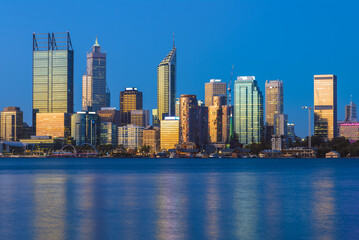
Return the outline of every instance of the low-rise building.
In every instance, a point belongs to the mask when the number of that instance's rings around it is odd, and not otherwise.
[[[118,127],[118,145],[122,145],[124,147],[128,149],[140,149],[143,145],[143,127],[138,126],[131,124],[127,124],[129,125]]]
[[[145,128],[143,131],[143,146],[149,146],[150,148],[150,152],[154,152],[156,153],[160,151],[160,129],[157,127],[153,127],[152,126]]]

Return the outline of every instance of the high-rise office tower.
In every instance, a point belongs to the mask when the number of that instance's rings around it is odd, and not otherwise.
[[[227,96],[227,85],[225,82],[221,82],[221,79],[210,79],[210,81],[209,83],[205,83],[205,106],[212,106],[213,104],[213,96],[219,95],[223,95]],[[224,105],[226,105],[225,103]]]
[[[94,112],[83,111],[75,113],[71,117],[71,135],[75,141],[77,145],[81,145],[86,143],[90,144],[94,146],[99,145],[100,141],[101,130],[100,117]]]
[[[175,116],[176,87],[176,48],[173,43],[173,48],[170,52],[162,61],[157,68],[157,101],[158,119],[163,120],[167,116]],[[155,124],[158,125],[158,123]]]
[[[69,33],[59,33],[33,34],[33,127],[36,131],[36,113],[72,113],[74,104],[73,99],[73,74],[74,62],[73,60],[74,54]]]
[[[356,122],[357,120],[356,104],[354,102],[350,101],[350,104],[345,106],[345,121],[348,122]]]
[[[285,138],[287,137],[288,129],[287,130],[288,115],[286,114],[275,114],[274,117],[274,135],[280,135],[285,137]]]
[[[213,96],[212,106],[208,106],[208,124],[209,138],[211,143],[224,143],[227,141],[226,134],[227,136],[228,114],[228,109],[226,103],[226,96],[224,95],[216,95],[218,96]]]
[[[115,123],[111,122],[101,122],[100,145],[108,145],[117,146],[118,144],[118,139],[117,135],[118,131],[118,127]]]
[[[287,123],[287,132],[288,140],[292,142],[293,144],[295,141],[295,127],[294,123]]]
[[[18,107],[5,107],[3,111],[1,112],[1,116],[0,120],[1,122],[0,127],[0,138],[1,140],[10,141],[19,141],[19,139],[23,137],[23,112],[19,110],[21,109]]]
[[[322,137],[325,139],[330,140],[337,136],[337,75],[314,75],[314,135]]]
[[[161,150],[167,150],[176,148],[176,145],[179,144],[179,129],[180,123],[179,117],[165,117],[165,119],[160,121],[160,140]]]
[[[120,105],[121,119],[121,123],[122,125],[131,124],[131,111],[134,110],[142,110],[143,108],[143,96],[142,92],[138,91],[137,88],[131,88],[133,87],[129,88],[126,88],[125,91],[121,91],[120,94]]]
[[[241,76],[243,77],[238,77],[234,84],[234,130],[238,138],[239,143],[246,145],[252,143],[257,143],[261,142],[262,138],[263,130],[263,98],[262,93],[259,88],[254,76]]]
[[[95,43],[92,47],[91,52],[87,53],[87,66],[86,71],[82,78],[82,109],[86,111],[97,111],[101,109],[101,107],[107,107],[108,105],[107,103],[108,99],[107,99],[109,92],[107,92],[106,75],[106,53],[101,52],[101,46],[99,45],[96,37]]]
[[[198,102],[196,96],[197,95],[191,95],[185,94],[187,95],[181,95],[180,102],[180,142],[183,144],[187,144],[191,143],[195,144],[199,144],[199,140],[198,117]]]
[[[273,80],[271,81],[266,81],[265,86],[265,120],[268,124],[269,125],[274,126],[274,115],[277,114],[282,114],[283,112],[283,82],[279,80]]]

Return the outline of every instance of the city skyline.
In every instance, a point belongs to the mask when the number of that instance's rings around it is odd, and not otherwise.
[[[53,32],[66,30],[70,31],[75,53],[74,74],[75,96],[75,111],[81,110],[81,78],[86,66],[86,54],[96,35],[108,54],[108,81],[112,94],[111,99],[117,109],[117,93],[129,85],[138,87],[144,91],[144,109],[153,109],[156,105],[156,99],[152,100],[151,92],[155,92],[156,66],[168,52],[172,44],[172,32],[176,32],[176,44],[179,50],[177,63],[178,67],[177,98],[181,94],[196,94],[198,99],[204,100],[203,84],[213,78],[220,78],[225,82],[229,82],[231,66],[235,65],[234,76],[255,75],[262,90],[267,79],[282,79],[286,87],[284,91],[285,113],[289,115],[288,121],[295,123],[297,134],[302,137],[307,135],[307,115],[300,107],[304,105],[313,105],[313,89],[312,82],[314,74],[336,74],[338,78],[338,120],[344,120],[344,106],[348,104],[351,94],[354,102],[358,102],[358,98],[353,91],[357,86],[355,69],[359,63],[357,56],[358,48],[355,43],[359,37],[345,23],[356,20],[356,16],[351,12],[356,7],[338,6],[330,0],[324,7],[318,2],[287,3],[282,7],[279,0],[275,5],[259,1],[238,3],[234,1],[224,4],[208,2],[207,13],[199,12],[201,4],[197,2],[191,4],[188,10],[189,2],[178,3],[157,4],[140,6],[139,2],[128,4],[122,2],[100,5],[98,10],[110,9],[106,16],[99,10],[99,21],[95,22],[94,26],[86,25],[85,10],[90,7],[74,3],[66,14],[70,17],[65,19],[60,7],[56,13],[51,13],[58,19],[55,26],[52,22],[38,21],[44,17],[33,16],[36,12],[45,10],[45,5],[37,9],[25,2],[24,7],[33,11],[31,15],[23,11],[18,12],[15,4],[5,3],[0,11],[3,16],[13,21],[12,27],[7,26],[3,29],[7,37],[0,40],[0,44],[7,47],[3,52],[5,57],[1,62],[3,79],[11,79],[7,85],[7,90],[0,98],[0,109],[9,106],[18,106],[24,111],[24,121],[31,123],[31,79],[31,55],[29,44],[29,36],[33,32]],[[161,18],[156,16],[158,10],[152,13],[143,11],[147,8],[155,9],[157,6],[169,20],[162,25],[153,25]],[[334,33],[331,39],[314,38],[309,37],[315,33],[317,37],[328,30]],[[141,74],[133,74],[138,56],[141,56]],[[126,28],[126,22],[131,22],[138,33],[140,30],[142,37],[135,37],[133,30]],[[203,21],[210,21],[209,25],[203,28],[191,28],[189,24],[199,24]],[[108,30],[115,23],[120,24],[121,30]],[[283,7],[295,10],[292,18]],[[232,9],[237,9],[246,15],[230,13]],[[183,19],[185,9],[192,20]],[[349,35],[345,41],[339,37],[344,32]],[[138,19],[131,17],[141,12],[144,16]],[[211,21],[211,13],[216,13],[216,20]],[[117,18],[114,13],[119,10],[123,14]],[[277,17],[269,13],[274,11],[280,13]],[[23,71],[18,71],[17,65],[23,66]],[[279,20],[284,17],[288,20],[284,23]],[[15,88],[18,94],[9,94]],[[307,20],[297,17],[307,15]],[[188,83],[193,83],[193,88],[188,88]],[[167,11],[175,6],[177,10]],[[331,16],[341,14],[341,18]],[[302,93],[294,98],[296,92]],[[74,15],[83,16],[82,20]],[[212,35],[214,29],[218,34]],[[24,17],[30,20],[24,22]],[[247,39],[243,36],[253,36]],[[17,28],[16,32],[10,28]]]

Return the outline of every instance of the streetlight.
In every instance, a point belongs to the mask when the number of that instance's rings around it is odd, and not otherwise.
[[[311,148],[311,110],[313,109],[312,107],[304,106],[303,105],[302,109],[308,109],[308,147]]]

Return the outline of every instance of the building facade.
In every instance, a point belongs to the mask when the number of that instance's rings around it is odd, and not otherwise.
[[[288,140],[293,143],[295,142],[295,127],[294,123],[287,123],[287,132]]]
[[[113,107],[104,107],[106,108],[101,108],[101,110],[97,111],[98,116],[99,115],[101,123],[102,122],[110,122],[115,124],[118,126],[120,126],[121,122],[120,116],[121,117],[120,111]]]
[[[158,153],[160,150],[160,129],[157,127],[153,127],[152,126],[145,128],[143,131],[143,145],[145,146],[149,146],[150,148],[150,152],[153,153]]]
[[[213,96],[220,95],[228,96],[227,95],[227,85],[226,83],[221,81],[221,79],[210,79],[210,81],[209,83],[205,83],[205,106],[210,107],[208,106],[213,106]],[[226,103],[222,105],[227,105]]]
[[[71,117],[71,136],[74,140],[77,146],[78,145],[82,145],[86,143],[95,146],[100,144],[101,125],[100,121],[100,117],[94,112],[83,111],[75,113]]]
[[[265,86],[265,120],[268,124],[269,125],[274,126],[274,115],[277,114],[282,114],[283,112],[283,82],[279,80],[273,80],[271,81],[266,81]]]
[[[176,148],[176,147],[179,143],[179,125],[180,127],[179,121],[180,123],[179,117],[166,117],[165,119],[160,121],[161,125],[160,130],[160,138],[161,150],[167,150]]]
[[[142,110],[143,108],[143,93],[137,90],[137,88],[131,88],[126,88],[125,91],[121,91],[120,94],[120,104],[121,120],[121,124],[124,125],[131,124],[131,111],[134,110]]]
[[[261,142],[263,133],[263,98],[262,93],[259,88],[254,76],[241,76],[243,77],[238,77],[234,84],[234,130],[238,140],[240,144],[247,145],[251,143],[257,143]]]
[[[287,130],[288,115],[286,114],[275,114],[274,117],[274,135],[281,135],[285,137],[287,137],[288,129]]]
[[[36,117],[37,121],[36,136],[50,136],[53,138],[64,138],[66,139],[70,137],[71,133],[70,127],[71,125],[71,114],[65,113],[38,113]]]
[[[115,123],[111,122],[101,122],[100,125],[101,125],[100,136],[100,144],[103,145],[108,145],[117,146],[118,144],[118,135],[117,137],[118,131],[118,127]]]
[[[213,99],[212,104],[214,105],[208,107],[208,125],[209,137],[210,143],[225,143],[227,140],[228,128],[227,130],[228,124],[228,107],[226,104],[226,96],[224,95],[216,95],[218,96],[213,96]]]
[[[73,113],[73,108],[74,104],[73,97],[73,84],[74,54],[69,33],[59,33],[33,34],[33,127],[36,131],[36,113]]]
[[[0,124],[0,138],[1,140],[10,141],[19,141],[19,139],[23,138],[23,113],[20,109],[19,107],[5,107],[1,113]]]
[[[339,136],[347,139],[352,143],[357,142],[359,139],[359,122],[343,122],[339,124]]]
[[[173,44],[173,48],[167,56],[160,63],[157,68],[157,103],[158,117],[159,121],[164,119],[164,117],[169,116],[175,116],[176,87],[176,48]],[[158,123],[155,124],[158,125]]]
[[[142,127],[131,124],[129,124],[125,126],[118,127],[118,144],[124,146],[124,148],[129,149],[140,149],[143,145],[143,132],[144,128]]]
[[[101,52],[101,46],[99,45],[96,37],[95,43],[92,47],[91,52],[87,53],[87,66],[86,71],[82,78],[82,110],[87,111],[97,111],[101,109],[101,107],[105,107],[109,106],[107,103],[107,94],[106,71],[106,53]]]
[[[355,122],[357,121],[357,117],[356,104],[354,102],[350,101],[350,104],[345,106],[345,121],[348,122]]]
[[[145,127],[149,125],[149,110],[132,110],[130,114],[131,114],[131,124],[133,124],[139,126]]]
[[[330,140],[337,136],[337,75],[314,75],[314,135],[321,137],[327,140]]]
[[[191,95],[185,94],[187,95],[181,95],[180,102],[180,143],[183,144],[188,144],[190,143],[199,145],[199,138],[198,113],[199,115],[198,106],[198,102],[196,96],[197,95]]]

